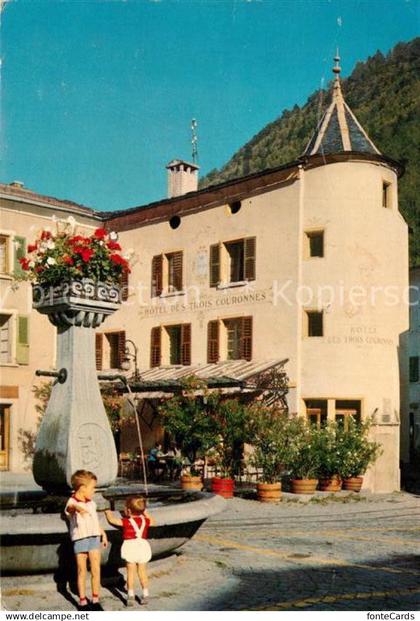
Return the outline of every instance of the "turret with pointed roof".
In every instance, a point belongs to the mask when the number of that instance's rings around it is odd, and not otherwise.
[[[335,64],[333,71],[335,75],[333,86],[332,101],[321,120],[314,135],[309,142],[303,154],[305,156],[328,154],[346,152],[359,152],[381,155],[380,151],[376,147],[363,128],[345,101],[341,89],[340,76],[341,68],[339,64],[340,59],[337,49],[337,54],[334,58]]]

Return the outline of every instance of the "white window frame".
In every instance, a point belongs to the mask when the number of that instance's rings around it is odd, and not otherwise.
[[[16,235],[16,232],[12,230],[0,229],[0,235],[8,238],[7,247],[7,272],[0,272],[0,279],[12,280],[13,276],[15,255],[14,239]]]
[[[17,321],[18,311],[15,309],[0,309],[0,315],[10,315],[10,332],[9,339],[11,340],[11,344],[10,351],[11,353],[9,362],[0,362],[0,367],[16,367],[20,366],[16,362],[16,339]]]

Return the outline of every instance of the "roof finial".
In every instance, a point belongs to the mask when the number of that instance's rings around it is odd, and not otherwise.
[[[336,77],[337,79],[341,71],[341,68],[339,64],[340,59],[338,46],[336,52],[336,56],[334,58],[335,65],[332,70],[336,75]]]
[[[334,83],[333,88],[333,94],[336,98],[340,96],[341,95],[341,91],[340,80],[339,76],[341,72],[339,51],[338,47],[337,46],[336,54],[334,58],[334,59],[335,64],[332,70],[335,75]]]

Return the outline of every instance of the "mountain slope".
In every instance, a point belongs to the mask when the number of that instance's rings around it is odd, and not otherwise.
[[[406,171],[399,184],[400,208],[410,226],[410,259],[412,265],[420,264],[420,148],[420,37],[406,43],[399,43],[385,56],[379,51],[365,62],[357,64],[349,78],[342,80],[342,89],[347,102],[370,137],[382,153],[405,164]],[[200,188],[295,160],[303,151],[315,129],[320,116],[330,99],[330,95],[324,91],[318,91],[311,95],[304,106],[284,111],[279,119],[269,124],[237,152],[226,165],[219,170],[212,170],[200,183]]]

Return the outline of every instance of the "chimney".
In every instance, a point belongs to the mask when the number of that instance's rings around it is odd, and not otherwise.
[[[178,196],[191,192],[197,191],[198,187],[198,173],[199,167],[198,165],[181,160],[172,160],[166,167],[168,171],[168,198],[172,198]]]

